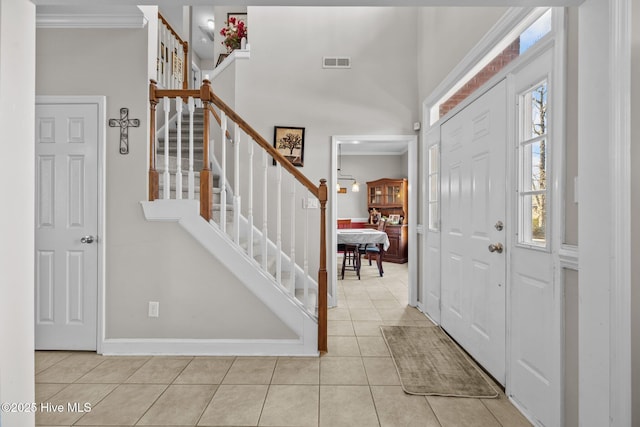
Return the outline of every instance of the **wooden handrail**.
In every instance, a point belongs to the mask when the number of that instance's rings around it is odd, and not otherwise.
[[[211,105],[212,104],[208,104],[207,108],[212,114],[216,120],[219,125],[222,126],[221,119],[217,112],[215,111]],[[225,130],[225,135],[228,140],[232,140],[231,136],[228,130],[226,132]]]
[[[239,125],[240,128],[278,162],[315,196],[319,199],[319,188],[303,174],[287,159],[281,154],[221,99],[215,94],[211,88],[211,82],[208,80],[203,80],[203,88],[208,87],[208,97],[207,101],[211,102],[227,115],[232,121]],[[201,93],[204,95],[204,89]]]
[[[158,17],[167,28],[173,35],[182,46],[184,51],[183,66],[183,89],[186,89],[188,86],[188,69],[187,65],[188,63],[188,59],[189,45],[187,41],[184,41],[164,17],[158,12]]]

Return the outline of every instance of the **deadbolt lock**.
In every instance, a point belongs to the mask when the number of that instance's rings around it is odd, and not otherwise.
[[[496,230],[501,231],[503,230],[504,226],[503,222],[498,220],[494,226]]]

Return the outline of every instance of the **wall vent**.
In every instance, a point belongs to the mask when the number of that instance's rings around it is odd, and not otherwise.
[[[323,57],[323,68],[351,68],[351,57]]]

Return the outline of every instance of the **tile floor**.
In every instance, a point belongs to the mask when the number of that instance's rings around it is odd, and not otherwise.
[[[414,308],[407,307],[407,266],[385,263],[385,277],[379,278],[376,267],[364,261],[359,281],[352,270],[345,273],[345,280],[339,280],[339,306],[329,310],[329,353],[318,358],[263,357],[107,357],[85,352],[36,352],[36,400],[51,409],[36,413],[37,426],[161,426],[325,426],[329,427],[390,426],[480,426],[531,426],[502,393],[498,399],[478,399],[414,396],[403,394],[392,360],[379,330],[379,325],[431,325],[428,319]],[[69,411],[68,403],[90,404],[91,412]]]

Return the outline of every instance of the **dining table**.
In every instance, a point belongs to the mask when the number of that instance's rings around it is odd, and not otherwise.
[[[390,246],[389,238],[386,232],[373,229],[363,228],[357,229],[337,229],[337,244],[345,244],[356,245],[359,247],[366,247],[366,245],[376,245],[380,250],[379,256],[376,257],[376,262],[380,276],[383,276],[382,260],[383,254]]]

